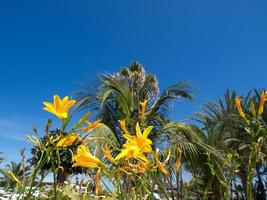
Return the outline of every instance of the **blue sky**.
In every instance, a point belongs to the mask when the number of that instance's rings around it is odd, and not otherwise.
[[[29,149],[31,145],[23,138],[26,133],[30,134],[33,126],[38,126],[41,133],[45,122],[51,115],[42,110],[42,101],[51,101],[53,94],[67,95],[79,88],[78,84],[94,78],[98,74],[105,72],[116,72],[120,67],[129,64],[132,60],[137,60],[144,65],[147,71],[154,73],[158,76],[160,89],[182,80],[188,80],[193,82],[195,89],[195,101],[191,103],[177,103],[173,115],[175,119],[182,120],[193,114],[206,99],[214,100],[216,96],[222,96],[226,89],[236,89],[240,94],[245,93],[252,88],[262,88],[266,86],[267,42],[267,1],[204,1],[183,0],[185,1],[140,0],[132,1],[128,0],[104,1],[78,0],[66,0],[62,1],[54,0],[40,1],[30,0],[26,1],[16,0],[0,1],[0,87],[1,91],[0,106],[0,151],[4,152],[7,161],[17,160],[19,154],[18,150],[25,146]]]

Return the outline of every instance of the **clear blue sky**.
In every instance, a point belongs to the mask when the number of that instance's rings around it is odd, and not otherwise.
[[[42,110],[42,101],[52,99],[53,94],[67,95],[78,88],[77,84],[82,83],[103,72],[116,72],[121,66],[126,65],[136,59],[145,66],[147,71],[155,73],[158,77],[161,89],[180,80],[189,80],[195,84],[196,98],[193,103],[177,103],[173,117],[178,120],[184,120],[186,116],[192,115],[207,98],[213,100],[217,96],[222,96],[226,88],[235,89],[240,93],[246,93],[251,87],[262,88],[266,86],[267,62],[267,1],[213,1],[181,0],[177,1],[147,0],[120,0],[112,1],[70,0],[25,1],[17,0],[0,1],[0,87],[1,91],[0,106],[0,151],[4,152],[7,160],[18,160],[18,150],[24,146],[30,147],[29,143],[23,140],[25,133],[31,133],[32,126],[37,125],[41,132],[44,123],[51,115]]]

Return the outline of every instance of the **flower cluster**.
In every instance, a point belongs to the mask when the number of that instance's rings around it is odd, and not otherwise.
[[[86,113],[69,131],[64,130],[71,120],[70,109],[75,105],[76,101],[67,96],[61,99],[58,95],[55,95],[53,103],[47,102],[43,103],[45,107],[43,109],[53,114],[62,120],[62,128],[55,131],[49,131],[50,124],[51,122],[48,123],[46,133],[43,139],[33,136],[34,137],[27,136],[28,139],[35,144],[33,154],[38,155],[33,163],[39,163],[39,160],[43,158],[44,153],[47,157],[44,161],[46,164],[46,170],[52,169],[56,175],[61,171],[61,173],[72,173],[70,169],[73,168],[89,169],[96,170],[94,181],[95,185],[95,193],[97,194],[101,191],[100,182],[100,178],[102,174],[116,177],[117,175],[110,175],[110,169],[116,169],[120,174],[122,179],[124,175],[129,176],[141,176],[147,172],[154,172],[158,170],[165,175],[169,175],[167,168],[167,163],[170,157],[170,151],[163,162],[160,161],[158,149],[152,149],[152,141],[149,137],[149,135],[153,129],[153,126],[145,127],[143,123],[146,116],[145,112],[148,101],[147,99],[140,103],[140,111],[141,127],[139,122],[135,122],[135,134],[127,129],[127,123],[126,119],[119,120],[119,125],[122,135],[125,139],[125,143],[119,148],[110,144],[107,144],[101,147],[103,157],[96,156],[95,151],[91,151],[88,144],[88,141],[94,139],[90,137],[90,133],[100,126],[105,126],[105,124],[99,119],[91,123],[88,119],[90,114]],[[177,159],[176,168],[179,168],[179,161]]]

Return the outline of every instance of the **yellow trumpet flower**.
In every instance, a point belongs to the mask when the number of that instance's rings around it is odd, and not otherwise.
[[[144,120],[145,118],[145,112],[148,101],[148,99],[146,99],[142,102],[140,102],[141,108],[141,119]]]
[[[87,146],[85,145],[80,145],[77,150],[77,154],[73,155],[72,159],[75,163],[74,162],[73,167],[79,166],[83,167],[92,168],[98,168],[98,167],[101,162],[99,159],[91,154]]]
[[[267,92],[266,91],[262,91],[261,97],[260,104],[258,111],[258,116],[259,116],[263,113],[264,109],[264,104],[266,100],[267,102]]]
[[[57,116],[58,118],[63,119],[67,118],[68,116],[68,110],[77,102],[74,100],[69,100],[69,98],[70,97],[66,96],[62,99],[57,95],[54,95],[54,100],[53,104],[49,102],[44,102],[42,103],[46,106],[43,109]]]
[[[126,147],[125,145],[124,147],[119,154],[115,157],[115,161],[118,160],[119,160],[124,157],[129,158],[127,159],[131,158],[134,158],[139,159],[143,161],[148,163],[149,161],[143,153],[143,152],[140,151],[140,147],[139,149],[138,146],[134,145],[129,145]]]
[[[96,120],[95,122],[91,123],[86,120],[86,123],[89,125],[80,129],[80,130],[86,132],[92,129],[93,129],[101,124],[101,122],[100,124],[101,120]]]
[[[242,109],[241,104],[241,100],[237,97],[235,97],[235,102],[239,113],[242,118],[243,118],[247,121],[245,114]]]
[[[152,147],[151,146],[152,142],[148,137],[149,134],[153,128],[153,126],[150,126],[145,129],[143,133],[143,135],[140,128],[139,123],[137,123],[136,126],[136,138],[134,140],[130,141],[130,142],[134,144],[136,143],[136,145],[140,148],[142,152],[146,152],[147,153],[152,151]]]
[[[125,144],[124,143],[123,148],[121,151],[115,158],[115,160],[118,160],[124,157],[129,158],[138,158],[146,162],[149,162],[145,155],[142,153],[147,153],[152,152],[152,146],[151,148],[152,141],[148,138],[147,138],[149,134],[153,128],[153,126],[150,126],[146,128],[142,134],[139,124],[138,122],[136,125],[136,136],[128,135],[130,134],[125,134],[123,135],[127,140]]]
[[[63,139],[60,139],[56,145],[56,147],[67,147],[72,145],[77,139],[80,140],[81,140],[79,136],[77,134],[73,133],[68,135],[67,136],[62,138]]]

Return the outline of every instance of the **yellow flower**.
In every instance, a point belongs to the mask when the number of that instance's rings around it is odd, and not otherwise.
[[[143,119],[144,121],[145,117],[145,112],[148,101],[148,99],[146,99],[142,102],[140,102],[141,108],[141,119]]]
[[[245,119],[247,121],[246,117],[243,111],[242,112],[241,102],[239,98],[237,97],[235,97],[235,102],[239,113],[241,117]]]
[[[124,145],[134,145],[134,144],[138,146],[142,152],[148,153],[152,151],[152,146],[151,148],[152,141],[148,138],[147,138],[149,134],[153,128],[153,126],[150,126],[145,129],[143,133],[143,135],[140,128],[139,123],[136,123],[136,137],[133,138],[132,136],[125,134],[124,137],[129,141]]]
[[[101,124],[101,122],[100,124],[101,120],[96,120],[95,122],[91,123],[86,120],[86,123],[89,125],[80,129],[80,130],[86,132],[96,127]]]
[[[263,113],[264,109],[264,104],[266,100],[267,102],[267,92],[263,91],[262,91],[260,104],[258,112],[258,116],[259,116]]]
[[[56,115],[58,118],[63,119],[67,118],[68,116],[68,110],[77,102],[74,100],[69,100],[69,98],[70,97],[66,96],[61,100],[59,96],[57,95],[55,95],[53,104],[49,102],[44,102],[42,103],[46,106],[43,109],[51,113]]]
[[[20,180],[10,171],[8,171],[8,175],[18,184],[21,186],[22,184]]]
[[[83,167],[92,168],[97,168],[101,162],[98,158],[92,155],[89,151],[88,147],[84,145],[80,145],[77,150],[77,154],[72,156],[74,157],[72,159],[75,163],[74,162],[73,167],[79,166]]]
[[[73,133],[68,135],[67,136],[62,138],[63,139],[60,139],[56,145],[56,147],[67,147],[72,145],[77,139],[80,140],[81,140],[79,136],[77,134]]]
[[[102,149],[106,158],[108,159],[113,163],[115,163],[115,159],[112,157],[111,152],[106,148],[108,147],[104,148],[102,146]]]
[[[153,128],[153,126],[150,126],[146,128],[142,134],[139,124],[138,122],[136,125],[136,136],[128,135],[130,134],[125,134],[123,135],[127,140],[125,144],[124,143],[123,148],[121,151],[115,158],[115,160],[118,160],[124,157],[129,158],[138,158],[146,162],[150,162],[148,160],[143,153],[147,153],[152,152],[152,146],[151,148],[152,141],[148,138],[147,138],[149,134]]]
[[[149,161],[143,153],[144,152],[141,152],[139,147],[135,145],[127,145],[129,146],[124,146],[124,147],[119,154],[115,157],[115,161],[120,159],[124,157],[129,158],[127,159],[131,158],[134,158],[142,160],[145,162],[149,162]]]
[[[156,162],[156,164],[161,172],[168,176],[169,174],[169,173],[165,167],[166,163],[168,160],[169,155],[167,158],[164,162],[160,162],[160,160],[158,158],[158,148],[154,153],[154,158]]]
[[[122,120],[118,120],[120,124],[121,129],[124,133],[125,134],[129,134],[129,133],[126,127],[126,120],[124,119]]]

